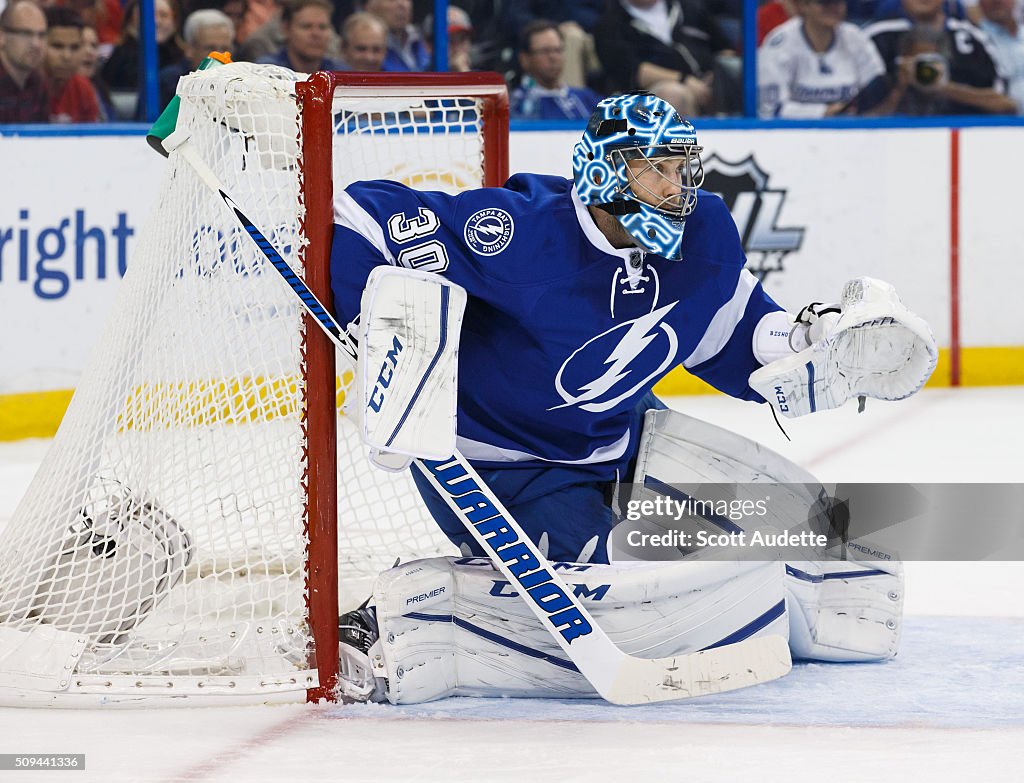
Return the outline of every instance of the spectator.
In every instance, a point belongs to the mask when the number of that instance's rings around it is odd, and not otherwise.
[[[90,123],[99,121],[100,111],[98,98],[90,81],[79,73],[82,57],[83,33],[84,23],[80,14],[70,8],[52,5],[46,10],[47,32],[46,54],[44,60],[44,73],[48,79],[50,91],[50,122],[55,123]]]
[[[983,17],[980,25],[982,30],[988,34],[992,41],[995,56],[1003,74],[1008,82],[1008,96],[1015,101],[1017,114],[1024,114],[1024,30],[1015,18],[1014,11],[1015,5],[1014,0],[980,0],[980,9]]]
[[[770,33],[758,53],[757,68],[759,95],[759,113],[760,117],[819,118],[841,114],[860,114],[874,109],[889,93],[884,64],[874,44],[861,29],[846,21],[846,0],[796,0],[797,16],[788,20]]]
[[[969,22],[948,17],[943,9],[943,0],[902,0],[906,17],[876,22],[865,30],[877,47],[886,66],[890,92],[880,108],[884,114],[890,111],[914,115],[1008,114],[1016,112],[1016,105],[1005,93],[1005,83],[997,68],[986,35]]]
[[[102,66],[101,74],[112,90],[138,91],[140,82],[142,56],[139,35],[140,14],[137,0],[129,0],[126,6],[121,41],[114,49],[109,60]],[[162,68],[179,60],[183,53],[177,41],[177,23],[173,8],[168,0],[154,0],[154,11],[156,31],[158,60],[157,67]]]
[[[604,9],[605,3],[600,0],[566,0],[566,2],[554,2],[547,0],[546,16],[558,22],[566,48],[566,66],[563,72],[563,80],[567,85],[575,87],[585,87],[593,78],[602,76],[600,60],[597,55],[592,33],[593,28]]]
[[[282,24],[283,0],[277,3],[274,14],[263,24],[246,37],[245,41],[238,46],[236,59],[240,61],[247,61],[256,62],[281,50],[285,45],[285,36]],[[327,49],[327,57],[333,60],[341,60],[340,40],[332,22],[330,33],[330,42]]]
[[[223,0],[221,7],[217,10],[220,10],[231,19],[236,31],[236,42],[237,40],[237,32],[239,25],[243,22],[248,10],[248,0]]]
[[[474,39],[471,51],[471,62],[473,70],[486,70],[502,72],[510,80],[514,75],[515,45],[515,31],[508,22],[508,0],[459,0],[460,6],[467,10],[474,32]]]
[[[258,27],[251,31],[237,47],[236,60],[255,62],[278,51],[285,46],[285,39],[281,21],[284,0],[277,0],[274,5],[273,13]]]
[[[199,10],[212,9],[220,11],[230,19],[235,29],[235,38],[229,50],[237,61],[248,58],[242,58],[239,49],[238,32],[245,19],[249,7],[248,0],[189,0],[183,4],[183,15],[186,20],[193,13]],[[280,47],[284,43],[281,42],[261,54],[268,54]]]
[[[613,0],[594,28],[594,38],[598,56],[604,67],[609,91],[648,90],[667,101],[684,116],[720,111],[733,111],[740,107],[739,81],[723,68],[716,69],[716,56],[733,53],[728,40],[715,19],[700,0]]]
[[[260,58],[258,62],[283,66],[299,73],[312,73],[322,70],[340,70],[343,63],[328,56],[327,51],[333,29],[331,22],[332,4],[329,0],[287,0],[282,10],[281,21],[285,39],[285,45],[275,54]]]
[[[562,75],[562,81],[569,86],[583,87],[592,79],[600,75],[601,66],[596,53],[591,33],[606,6],[605,0],[507,0],[508,29],[517,40],[529,22],[540,20],[555,22],[563,36],[565,66]],[[519,40],[513,41],[518,46]]]
[[[109,57],[115,45],[120,37],[124,14],[121,2],[117,0],[62,0],[61,4],[78,12],[81,16],[86,28],[92,27],[96,32],[100,44],[103,58]]]
[[[171,100],[175,94],[178,81],[181,77],[195,70],[211,51],[229,52],[234,40],[235,30],[232,20],[223,13],[215,9],[202,9],[192,12],[186,19],[183,30],[184,46],[184,56],[177,62],[162,68],[159,72],[159,90],[161,111]],[[141,116],[141,112],[137,112],[137,116]]]
[[[384,71],[423,71],[429,66],[430,56],[422,36],[412,22],[412,0],[366,0],[364,9],[382,19],[388,29],[388,52],[384,62]]]
[[[247,8],[241,25],[237,26],[236,34],[239,44],[247,41],[248,37],[272,18],[280,12],[280,0],[247,0]]]
[[[341,36],[342,70],[369,72],[378,72],[382,70],[387,51],[387,28],[380,18],[365,12],[356,12],[347,17],[342,27]]]
[[[457,6],[449,5],[447,10],[448,28],[448,65],[447,70],[451,72],[467,72],[472,70],[471,61],[472,39],[473,28],[468,12]],[[431,67],[438,68],[433,58],[433,14],[428,14],[423,23],[423,32],[425,41],[430,59]]]
[[[796,14],[795,0],[770,0],[758,6],[756,18],[756,43],[759,48],[769,33]]]
[[[96,93],[99,104],[101,121],[112,121],[116,116],[111,97],[109,87],[103,80],[100,74],[101,59],[99,37],[97,31],[87,24],[82,30],[83,42],[79,68],[79,73],[90,81]]]
[[[565,55],[564,37],[559,27],[554,22],[539,20],[527,24],[521,34],[519,58],[524,77],[511,96],[511,116],[518,119],[588,119],[602,96],[587,88],[571,87],[565,84],[562,77]]]
[[[238,45],[238,31],[239,27],[243,22],[248,10],[248,0],[215,0],[220,4],[208,6],[224,13],[232,22],[235,32],[235,39],[230,50],[234,51]],[[201,6],[193,6],[193,10],[201,10]]]
[[[47,122],[49,117],[49,94],[40,67],[45,57],[47,27],[45,15],[32,0],[11,0],[0,15],[0,123],[38,123]]]

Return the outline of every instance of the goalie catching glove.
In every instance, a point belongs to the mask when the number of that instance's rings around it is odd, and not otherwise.
[[[919,390],[934,371],[938,356],[937,346],[928,324],[904,306],[892,286],[879,280],[863,277],[848,282],[843,289],[840,314],[837,319],[832,307],[815,304],[801,310],[790,337],[790,345],[799,350],[801,341],[811,344],[794,355],[774,360],[750,375],[749,384],[782,415],[792,418],[819,410],[837,408],[850,398],[862,396],[885,400],[904,399]]]

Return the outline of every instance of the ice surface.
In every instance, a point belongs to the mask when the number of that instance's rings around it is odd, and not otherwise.
[[[172,781],[442,781],[749,781],[1014,781],[1024,780],[1024,563],[908,563],[907,616],[900,656],[886,664],[799,664],[787,678],[751,689],[688,702],[621,709],[597,701],[501,700],[460,699],[400,708],[383,705],[266,707],[117,712],[0,709],[0,752],[87,753],[87,771],[78,774],[34,772],[31,780]],[[783,424],[794,442],[787,443],[764,408],[717,397],[680,398],[670,402],[684,411],[754,437],[803,464],[825,481],[1021,482],[1024,465],[1024,388],[927,391],[904,403],[870,403],[860,416],[854,406]],[[0,526],[6,521],[41,458],[47,441],[0,444]],[[19,780],[24,774],[0,772],[0,780]]]

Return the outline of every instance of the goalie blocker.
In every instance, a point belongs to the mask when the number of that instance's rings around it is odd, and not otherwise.
[[[361,301],[359,353],[359,373],[362,398],[359,405],[347,407],[348,412],[361,414],[363,438],[371,450],[371,461],[386,470],[395,471],[406,469],[413,458],[446,459],[455,452],[458,344],[467,292],[436,275],[398,267],[378,266],[370,274]]]

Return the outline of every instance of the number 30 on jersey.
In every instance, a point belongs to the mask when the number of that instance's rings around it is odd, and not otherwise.
[[[397,244],[402,244],[423,238],[432,234],[440,227],[440,221],[430,209],[419,207],[417,216],[410,217],[398,212],[388,219],[387,224],[391,239]],[[435,239],[426,242],[418,243],[399,252],[397,259],[400,266],[425,272],[442,273],[448,268],[449,260],[445,246],[439,240]]]

